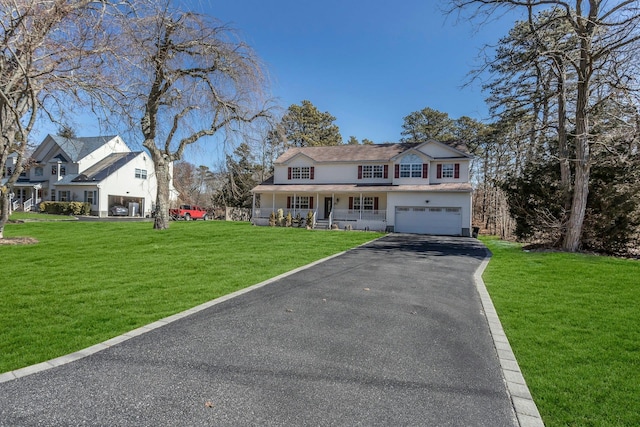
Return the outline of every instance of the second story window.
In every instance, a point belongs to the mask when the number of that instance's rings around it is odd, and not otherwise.
[[[66,167],[63,165],[61,165],[60,168],[60,174],[61,176],[65,176],[66,174]]]
[[[137,169],[136,167],[135,172],[135,178],[143,179],[147,179],[147,170],[143,169]]]
[[[309,179],[314,180],[314,167],[304,166],[306,167],[288,167],[288,179],[291,180],[305,179]]]
[[[359,165],[358,168],[358,179],[386,178],[388,178],[388,165]]]
[[[449,178],[460,179],[460,163],[445,163],[443,164],[437,164],[437,179],[445,178]]]
[[[412,154],[403,157],[400,163],[395,165],[395,178],[428,178],[428,163],[423,163],[421,159],[417,156]]]
[[[422,178],[422,163],[413,163],[409,164],[400,164],[400,177],[403,178]]]
[[[43,168],[41,167],[36,167],[34,171],[34,175],[38,177],[44,176],[43,175]]]

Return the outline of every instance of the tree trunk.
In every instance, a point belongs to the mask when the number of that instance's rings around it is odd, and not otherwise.
[[[566,123],[566,100],[565,77],[565,68],[562,58],[555,58],[558,74],[557,86],[558,100],[558,109],[557,113],[558,125],[558,154],[560,165],[560,183],[562,191],[563,203],[566,210],[569,210],[571,206],[571,169],[569,159],[569,147],[567,138]]]
[[[590,165],[589,129],[587,112],[589,91],[590,69],[589,53],[591,49],[589,36],[585,35],[581,38],[581,55],[578,72],[579,76],[577,87],[577,98],[575,115],[576,119],[576,157],[574,190],[571,207],[571,211],[566,234],[563,244],[563,249],[573,252],[577,251],[580,247],[583,224],[585,216],[588,195],[589,191]]]
[[[10,202],[9,193],[8,187],[4,186],[0,190],[0,239],[4,239],[4,228],[9,219],[9,206]]]
[[[171,177],[170,168],[170,164],[162,159],[158,160],[154,158],[155,170],[157,186],[156,213],[154,223],[154,229],[160,229],[158,230],[168,229],[170,219],[169,215],[170,185]]]

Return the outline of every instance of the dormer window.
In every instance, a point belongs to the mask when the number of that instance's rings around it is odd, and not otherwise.
[[[405,156],[401,159],[400,164],[395,164],[395,178],[428,178],[428,163],[423,163],[422,159],[416,155],[412,154]]]
[[[291,180],[305,179],[309,179],[314,180],[314,167],[305,166],[307,167],[288,167],[288,179]]]
[[[422,160],[417,156],[412,154],[406,156],[402,158],[400,166],[400,178],[422,178]]]

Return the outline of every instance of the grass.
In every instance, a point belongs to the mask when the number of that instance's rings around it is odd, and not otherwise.
[[[640,310],[640,262],[606,257],[564,253],[524,252],[519,245],[487,238],[483,240],[492,252],[493,256],[484,274],[484,279],[527,382],[546,426],[640,426]]]
[[[250,226],[246,223],[216,222],[174,222],[167,231],[155,231],[149,222],[26,222],[22,224],[6,224],[5,237],[29,236],[37,239],[39,244],[18,246],[0,245],[2,264],[0,284],[0,372],[5,372],[73,352],[234,291],[254,284],[326,256],[342,251],[378,237],[380,233],[348,232],[327,232]]]
[[[65,221],[78,220],[74,216],[62,215],[44,214],[33,212],[21,212],[13,212],[10,216],[10,220],[21,221]]]

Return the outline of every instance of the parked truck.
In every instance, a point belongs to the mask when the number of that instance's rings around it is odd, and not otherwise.
[[[174,220],[178,220],[183,219],[188,221],[191,220],[196,220],[198,219],[207,220],[209,217],[206,209],[202,207],[193,205],[181,205],[176,209],[170,209],[169,212],[170,217]]]

